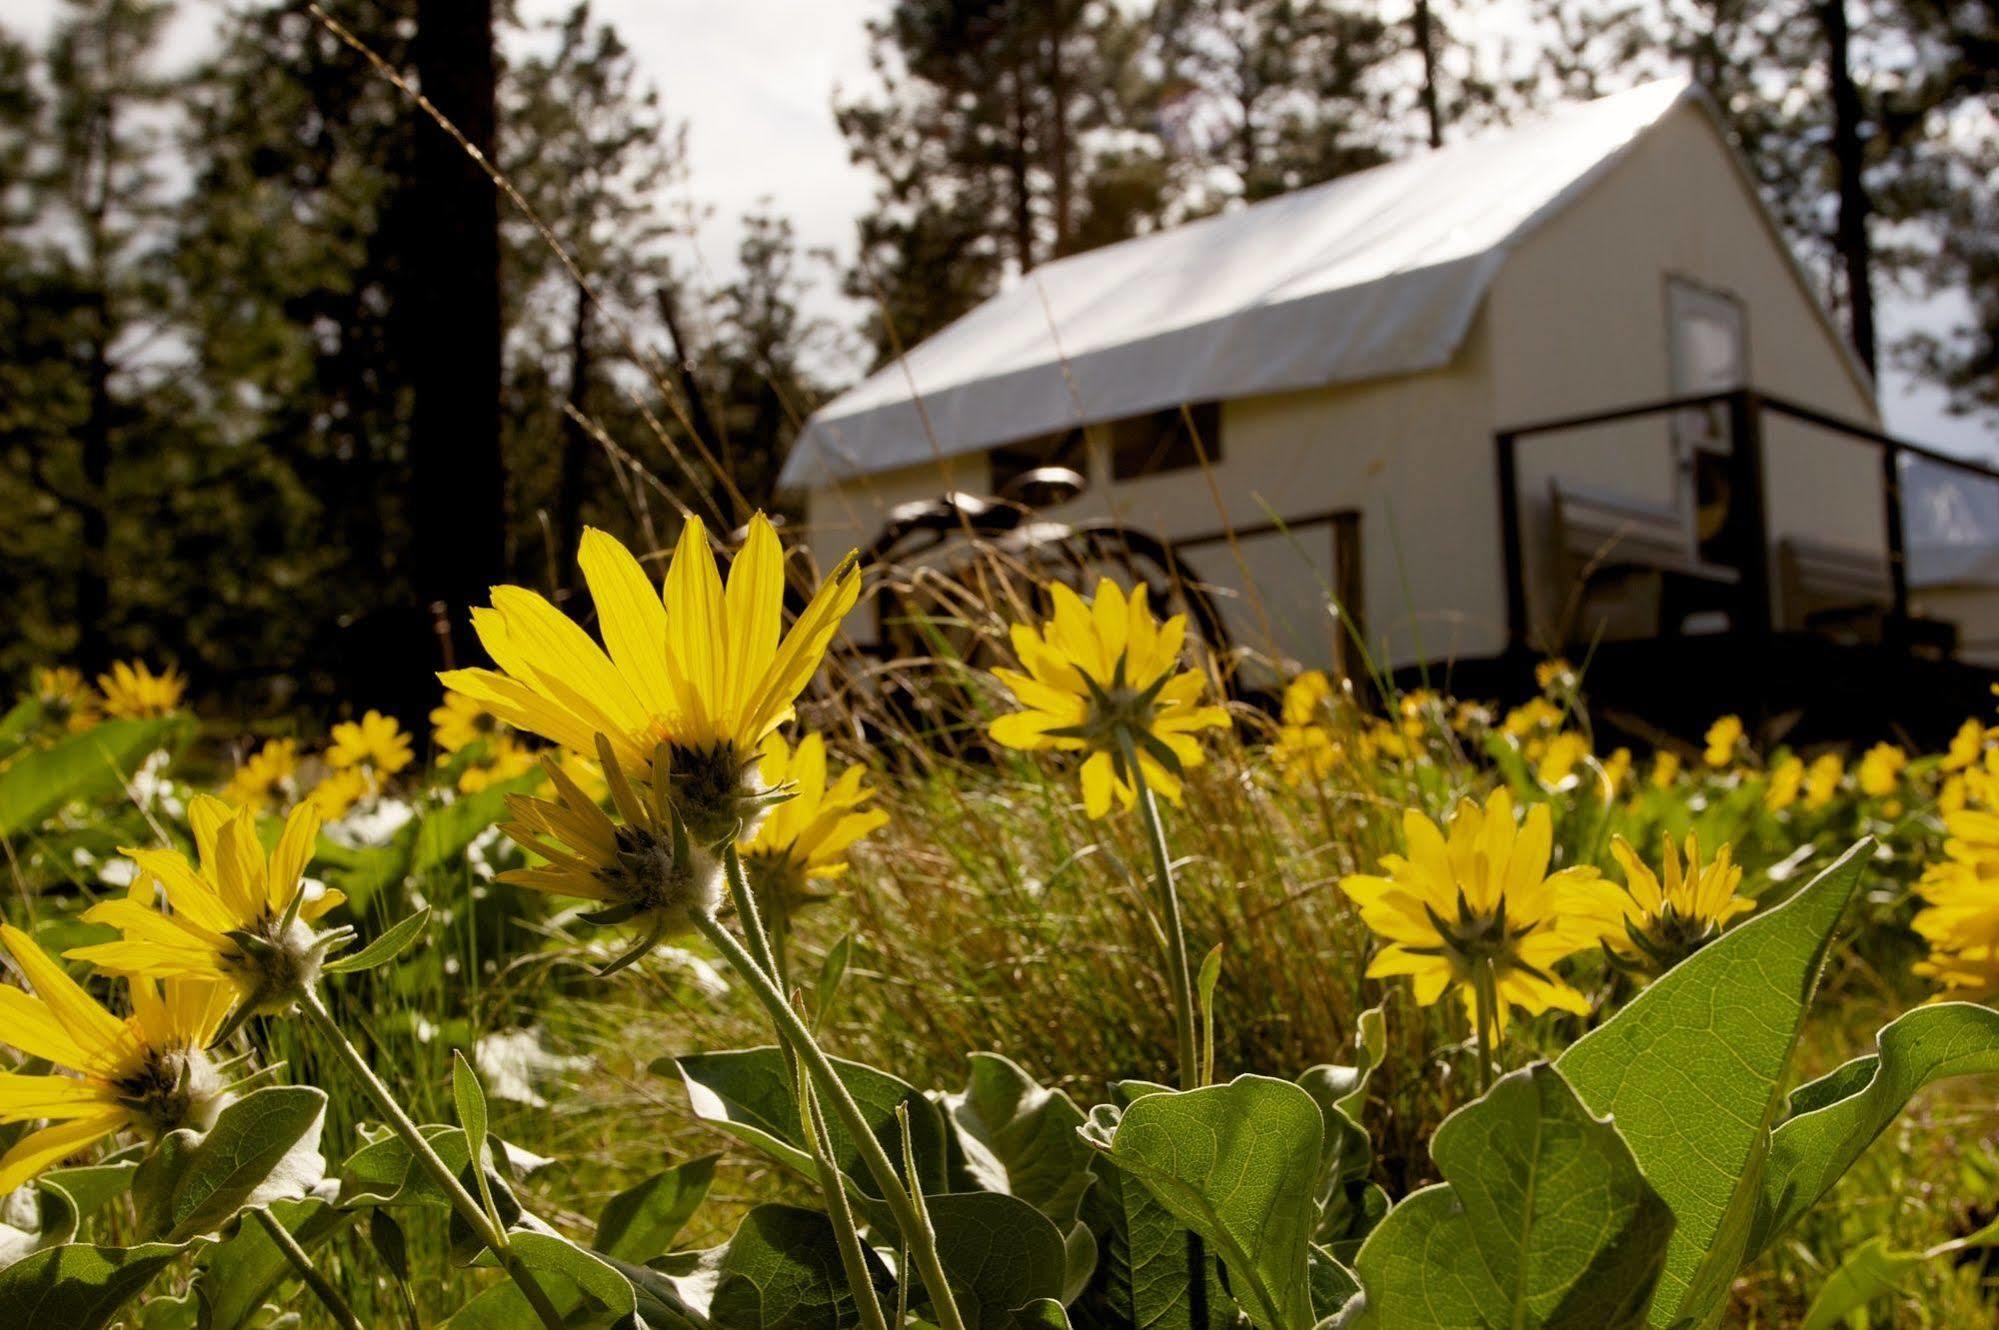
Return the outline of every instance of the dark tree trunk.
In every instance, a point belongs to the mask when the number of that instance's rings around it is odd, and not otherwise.
[[[505,570],[504,478],[500,436],[501,326],[497,195],[481,166],[435,125],[425,121],[416,127],[413,241],[405,296],[412,304],[414,343],[410,379],[413,395],[411,458],[414,577],[425,618],[423,658],[478,659],[471,647],[468,606],[480,602]],[[412,54],[421,90],[472,145],[491,158],[495,132],[495,62],[492,0],[419,0]]]
[[[1420,101],[1427,120],[1429,147],[1438,148],[1443,144],[1443,130],[1436,79],[1435,39],[1433,17],[1427,0],[1416,0],[1413,13],[1414,36],[1421,64]]]
[[[1871,206],[1864,179],[1865,153],[1860,134],[1863,109],[1850,64],[1850,33],[1844,0],[1823,0],[1820,16],[1826,37],[1828,69],[1833,115],[1832,151],[1838,180],[1838,213],[1834,243],[1844,272],[1848,301],[1849,340],[1871,376],[1878,370],[1877,338],[1871,277],[1872,255],[1868,224]]]
[[[576,574],[573,556],[580,544],[584,474],[594,442],[574,414],[564,419],[557,488],[556,539],[558,544],[558,562],[565,583],[573,588]],[[590,343],[591,304],[580,283],[574,289],[575,305],[571,330],[568,405],[576,415],[586,415],[593,356]]]
[[[719,429],[708,408],[708,399],[698,376],[694,350],[684,337],[678,305],[677,289],[670,283],[660,286],[656,294],[657,305],[668,334],[679,387],[685,400],[689,424],[703,447],[710,447],[726,466],[732,463],[729,440]],[[696,507],[705,506],[709,496],[700,496],[704,501]]]
[[[108,491],[111,470],[113,401],[110,389],[107,313],[102,292],[96,293],[96,324],[87,353],[86,374],[88,413],[80,428],[80,457],[83,486],[80,509],[81,548],[74,581],[79,638],[77,652],[79,666],[92,675],[106,669],[110,662],[109,508]]]

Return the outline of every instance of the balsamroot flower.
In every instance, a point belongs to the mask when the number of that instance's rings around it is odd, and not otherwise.
[[[481,703],[502,720],[584,755],[596,755],[599,734],[631,779],[645,785],[656,756],[663,753],[670,766],[669,788],[690,836],[704,845],[722,844],[753,823],[769,803],[755,779],[763,740],[786,722],[859,594],[859,571],[852,555],[823,583],[787,634],[783,629],[784,555],[770,522],[758,513],[723,585],[703,524],[691,518],[684,528],[659,592],[636,558],[612,536],[594,529],[585,532],[578,560],[594,602],[604,647],[542,597],[521,587],[495,587],[490,608],[473,610],[473,625],[499,670],[465,669],[442,674],[444,685]]]
[[[303,880],[321,820],[309,803],[291,811],[275,849],[266,855],[258,838],[253,810],[233,808],[212,796],[199,796],[190,803],[189,818],[199,854],[196,864],[174,849],[120,849],[137,864],[144,879],[156,880],[165,893],[166,910],[138,896],[99,902],[82,917],[120,930],[121,940],[82,947],[64,954],[115,973],[160,978],[188,978],[219,981],[233,989],[249,1013],[279,1014],[290,1010],[297,997],[316,981],[327,953],[351,939],[351,930],[317,931],[310,926],[346,899],[338,890],[310,890]]]
[[[1745,737],[1744,723],[1736,715],[1724,715],[1713,723],[1705,734],[1704,762],[1709,768],[1722,769],[1732,765]]]
[[[1912,921],[1913,928],[1929,945],[1929,957],[1913,966],[1915,972],[1939,982],[1950,996],[1985,1001],[1999,995],[1999,814],[1980,809],[1964,809],[1947,816],[1946,859],[1928,866],[1915,889],[1925,904]]]
[[[1876,744],[1864,754],[1857,771],[1857,782],[1862,793],[1871,797],[1884,798],[1894,795],[1900,787],[1902,774],[1909,760],[1905,751],[1898,746],[1883,742]]]
[[[262,812],[273,810],[288,802],[295,787],[299,765],[298,742],[290,739],[271,739],[242,762],[225,787],[224,796],[230,803]]]
[[[485,760],[466,767],[458,776],[457,787],[461,793],[475,793],[496,784],[512,780],[535,769],[537,762],[536,753],[508,734],[501,732],[489,741]]]
[[[1483,808],[1466,798],[1448,822],[1448,835],[1415,808],[1403,813],[1408,854],[1382,856],[1383,875],[1350,875],[1340,886],[1359,906],[1364,923],[1387,944],[1369,964],[1368,977],[1411,976],[1417,1001],[1427,1006],[1455,987],[1476,1020],[1479,986],[1488,986],[1492,1021],[1503,1031],[1509,1005],[1535,1015],[1552,1008],[1587,1015],[1587,999],[1551,972],[1557,961],[1594,946],[1619,917],[1614,889],[1589,866],[1548,873],[1553,841],[1552,821],[1546,804],[1536,804],[1518,826],[1508,793],[1495,792]]]
[[[763,909],[775,919],[786,919],[817,898],[808,891],[811,881],[836,879],[848,872],[847,852],[856,841],[889,821],[885,811],[865,808],[875,792],[862,784],[863,769],[851,766],[830,784],[824,739],[816,733],[806,735],[794,749],[776,734],[766,740],[759,777],[767,789],[789,792],[790,797],[773,809],[752,835],[739,844],[746,873]]]
[[[360,720],[337,724],[331,729],[327,760],[335,770],[360,770],[376,779],[393,775],[409,765],[413,759],[411,740],[394,719],[374,710],[368,710]]]
[[[123,1019],[106,1010],[20,929],[0,924],[0,940],[35,991],[0,986],[0,1041],[75,1075],[0,1073],[0,1123],[43,1121],[52,1124],[23,1136],[0,1160],[0,1196],[84,1148],[127,1127],[154,1137],[185,1127],[207,1128],[226,1097],[221,1079],[205,1052],[228,1015],[232,997],[226,985],[186,980],[169,981],[163,989],[144,979],[130,984],[133,1013]]]
[[[498,718],[473,698],[461,693],[447,692],[440,705],[429,713],[435,745],[443,751],[454,754],[498,732]]]
[[[1160,625],[1150,612],[1143,583],[1127,594],[1108,578],[1101,580],[1089,606],[1065,584],[1052,584],[1053,615],[1040,629],[1017,623],[1011,630],[1012,643],[1025,672],[1002,668],[994,672],[1024,709],[995,719],[989,732],[999,744],[1021,750],[1054,749],[1088,752],[1081,775],[1086,811],[1094,819],[1107,814],[1114,797],[1127,810],[1137,802],[1132,756],[1149,789],[1176,804],[1180,801],[1182,772],[1203,762],[1196,732],[1230,724],[1223,707],[1198,705],[1206,680],[1197,670],[1178,671],[1186,617],[1178,614]]]
[[[153,673],[145,662],[115,662],[108,673],[99,676],[98,683],[105,714],[111,718],[136,719],[164,717],[175,712],[182,702],[186,686],[186,679],[171,667],[158,674]]]
[[[1690,834],[1685,842],[1685,862],[1670,836],[1663,837],[1662,881],[1623,837],[1613,837],[1611,851],[1626,876],[1622,925],[1605,935],[1606,950],[1615,962],[1662,973],[1720,935],[1730,921],[1757,908],[1754,899],[1736,894],[1744,872],[1731,861],[1731,848],[1724,844],[1711,862],[1703,866],[1696,838]]]
[[[67,666],[36,669],[33,678],[33,690],[44,723],[51,727],[77,732],[85,731],[98,721],[98,698],[78,670]]]
[[[608,975],[636,961],[661,939],[693,929],[697,917],[711,917],[721,901],[721,866],[709,849],[692,840],[670,797],[667,761],[663,752],[650,764],[651,780],[643,787],[634,786],[602,740],[603,768],[621,822],[615,821],[553,760],[542,761],[556,794],[554,799],[511,794],[506,801],[514,819],[502,827],[511,840],[545,860],[545,864],[500,873],[499,880],[545,892],[587,900],[600,907],[584,916],[587,922],[604,926],[634,921],[644,931],[640,942],[604,970]]]

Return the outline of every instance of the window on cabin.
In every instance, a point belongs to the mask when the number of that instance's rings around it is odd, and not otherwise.
[[[1204,402],[1117,421],[1110,426],[1112,475],[1116,481],[1199,466],[1204,458],[1211,464],[1220,460],[1222,452],[1220,403]]]
[[[990,467],[989,494],[1004,494],[1013,483],[1028,473],[1044,467],[1062,467],[1076,472],[1087,480],[1090,472],[1087,435],[1083,428],[1077,427],[1059,433],[1021,441],[992,449],[988,455]]]

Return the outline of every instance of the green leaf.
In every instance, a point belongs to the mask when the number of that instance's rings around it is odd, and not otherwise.
[[[208,1132],[177,1131],[166,1136],[135,1173],[132,1186],[142,1231],[168,1243],[220,1231],[247,1206],[301,1194],[316,1182],[324,1166],[317,1149],[327,1100],[324,1092],[306,1086],[271,1086],[256,1090],[224,1108]]]
[[[1999,1071],[1999,1010],[1962,1002],[1929,1005],[1907,1013],[1884,1027],[1878,1035],[1878,1052],[1857,1058],[1792,1093],[1785,1117],[1773,1134],[1748,1251],[1751,1257],[1765,1249],[1834,1186],[1855,1160],[1900,1113],[1914,1093],[1938,1079]]]
[[[817,1178],[816,1163],[807,1149],[783,1054],[773,1047],[659,1059],[651,1067],[660,1074],[678,1070],[694,1113],[810,1179]],[[900,1164],[903,1147],[895,1109],[905,1105],[924,1192],[945,1191],[945,1133],[942,1114],[936,1104],[901,1079],[859,1063],[833,1059],[835,1071],[858,1105],[872,1133],[891,1159]],[[841,1117],[827,1113],[828,1149],[837,1166],[868,1195],[874,1195],[873,1182]]]
[[[840,987],[850,963],[855,943],[853,933],[843,934],[828,950],[821,965],[817,983],[815,987],[812,1026],[815,1033],[823,1027],[835,1005]]]
[[[459,1123],[465,1134],[469,1161],[477,1161],[482,1168],[487,1160],[487,1140],[489,1125],[489,1110],[485,1095],[476,1073],[460,1051],[453,1050],[452,1084],[454,1103]]]
[[[1891,1250],[1885,1236],[1872,1237],[1848,1255],[1820,1287],[1799,1330],[1837,1330],[1850,1314],[1898,1290],[1908,1273],[1925,1259],[1924,1253]]]
[[[247,1330],[256,1324],[261,1308],[281,1283],[296,1276],[293,1268],[260,1222],[243,1222],[229,1239],[204,1250],[198,1260],[194,1291],[200,1306],[202,1330]],[[278,1201],[266,1208],[310,1254],[353,1220],[351,1214],[343,1214],[317,1199]]]
[[[666,1251],[699,1207],[711,1184],[718,1156],[710,1154],[689,1160],[614,1196],[603,1208],[593,1245],[599,1252],[640,1265]]]
[[[339,1205],[348,1206],[363,1204],[450,1206],[450,1198],[414,1160],[406,1144],[395,1134],[386,1135],[356,1150],[341,1164]],[[418,1129],[443,1162],[463,1179],[469,1178],[470,1153],[463,1130],[442,1124],[424,1124]],[[497,1193],[506,1188],[505,1172],[527,1172],[547,1161],[528,1155],[498,1138],[492,1138],[487,1174]]]
[[[38,1181],[43,1186],[59,1186],[75,1204],[79,1220],[87,1220],[106,1205],[129,1190],[138,1165],[136,1161],[127,1160],[100,1164],[53,1170],[42,1175]]]
[[[22,750],[0,767],[0,838],[31,829],[72,801],[117,793],[148,756],[161,749],[178,747],[192,726],[186,717],[172,716],[153,719],[107,721],[43,747]]]
[[[427,905],[388,928],[360,950],[350,955],[333,960],[324,967],[325,972],[331,974],[355,973],[372,969],[393,961],[421,937],[427,926],[431,912]]]
[[[1090,1167],[1094,1153],[1076,1134],[1086,1121],[1082,1112],[1064,1092],[1044,1088],[1008,1058],[996,1054],[973,1053],[965,1091],[944,1096],[944,1109],[965,1155],[966,1172],[980,1189],[1004,1192],[1029,1202],[1060,1227],[1072,1223],[1092,1178]]]
[[[1021,1199],[995,1192],[957,1192],[925,1197],[940,1256],[968,1330],[1005,1330],[1046,1325],[1030,1305],[1043,1300],[1059,1301],[1064,1291],[1068,1258],[1062,1233],[1043,1214]]]
[[[56,1246],[30,1255],[0,1271],[0,1326],[77,1330],[100,1330],[188,1248],[187,1243],[153,1243],[129,1248],[102,1247],[79,1244]]]
[[[1718,1312],[1747,1250],[1770,1138],[1797,1038],[1836,926],[1857,886],[1872,843],[1863,841],[1785,903],[1732,929],[1654,982],[1618,1014],[1565,1051],[1555,1063],[1591,1113],[1612,1118],[1648,1182],[1672,1209],[1674,1225],[1650,1318],[1654,1326],[1701,1325]]]
[[[529,1269],[539,1274],[556,1276],[570,1282],[618,1318],[635,1316],[638,1310],[635,1290],[624,1274],[595,1254],[556,1234],[527,1230],[517,1230],[509,1236],[511,1249]]]
[[[718,1325],[735,1330],[840,1330],[862,1323],[842,1265],[833,1226],[825,1213],[786,1205],[767,1204],[754,1207],[744,1218],[732,1238],[715,1257],[716,1284],[707,1315]],[[886,1304],[893,1306],[893,1287],[888,1271],[870,1252],[865,1255],[879,1295]]]
[[[1369,1078],[1385,1051],[1385,1027],[1380,1007],[1363,1012],[1356,1026],[1356,1061],[1352,1067],[1326,1063],[1309,1069],[1296,1080],[1321,1108],[1324,1126],[1324,1145],[1315,1193],[1321,1213],[1314,1240],[1331,1248],[1334,1254],[1348,1260],[1386,1208],[1368,1178],[1373,1162],[1372,1144],[1359,1120]]]
[[[1342,1313],[1362,1291],[1356,1275],[1325,1247],[1314,1245],[1310,1250],[1308,1271],[1313,1312],[1323,1325],[1326,1318]]]
[[[1592,1117],[1553,1065],[1539,1063],[1500,1079],[1486,1096],[1448,1116],[1431,1141],[1431,1153],[1446,1182],[1416,1192],[1388,1214],[1360,1249],[1356,1269],[1368,1299],[1357,1325],[1373,1330],[1620,1330],[1641,1325],[1663,1262],[1673,1218],[1610,1123]]]
[[[1082,1213],[1090,1227],[1103,1235],[1093,1277],[1082,1299],[1074,1307],[1079,1323],[1097,1330],[1121,1330],[1134,1325],[1153,1330],[1220,1330],[1240,1324],[1237,1309],[1221,1280],[1219,1266],[1199,1238],[1178,1221],[1136,1177],[1116,1167],[1105,1154],[1093,1161],[1094,1186],[1085,1194]]]
[[[1314,1323],[1309,1294],[1308,1247],[1317,1216],[1314,1191],[1322,1151],[1323,1115],[1310,1096],[1293,1083],[1257,1076],[1243,1076],[1225,1085],[1145,1095],[1127,1108],[1106,1141],[1093,1129],[1090,1140],[1108,1150],[1113,1163],[1138,1178],[1181,1223],[1208,1243],[1226,1267],[1233,1296],[1262,1330],[1308,1330]]]

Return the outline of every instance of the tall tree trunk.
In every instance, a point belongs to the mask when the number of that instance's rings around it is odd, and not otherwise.
[[[1412,17],[1415,41],[1421,64],[1420,100],[1428,125],[1428,143],[1432,149],[1443,145],[1443,128],[1437,87],[1434,24],[1429,0],[1416,0]]]
[[[573,556],[580,543],[585,471],[594,442],[585,428],[573,415],[564,417],[557,486],[556,538],[558,563],[566,585],[574,588],[576,575]],[[575,302],[571,333],[567,404],[577,415],[587,415],[592,362],[590,300],[580,284],[574,285]]]
[[[82,546],[75,573],[75,595],[79,639],[77,651],[79,666],[92,675],[107,668],[110,662],[109,511],[108,489],[111,469],[113,399],[111,394],[106,299],[101,289],[94,294],[95,320],[86,365],[88,412],[79,429],[80,460],[84,491],[80,511]]]
[[[1820,14],[1826,40],[1828,69],[1833,115],[1832,151],[1838,180],[1838,213],[1834,243],[1844,272],[1848,299],[1849,340],[1870,375],[1877,373],[1878,359],[1874,302],[1871,284],[1872,255],[1868,224],[1871,206],[1864,179],[1865,156],[1860,134],[1863,109],[1850,64],[1850,33],[1844,0],[1822,0]]]
[[[480,165],[432,123],[419,122],[414,149],[415,222],[405,295],[414,305],[412,459],[414,576],[425,617],[423,658],[472,659],[468,607],[505,573],[504,481],[500,434],[501,324],[497,196]],[[495,131],[495,61],[492,0],[419,0],[412,52],[421,90],[472,145],[491,158]],[[448,633],[437,630],[440,614],[450,626]]]

